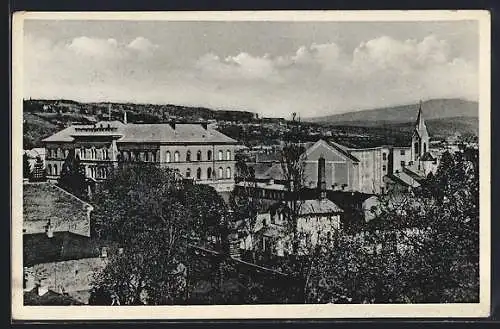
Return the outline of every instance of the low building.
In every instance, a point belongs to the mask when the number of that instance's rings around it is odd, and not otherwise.
[[[249,234],[240,237],[240,249],[247,250],[256,250],[279,256],[292,253],[292,238],[287,221],[289,217],[289,211],[292,206],[290,202],[276,202],[266,209],[257,214],[254,226]],[[298,209],[297,227],[296,229],[299,240],[299,248],[297,252],[300,254],[306,254],[315,246],[330,240],[336,231],[341,230],[341,217],[343,210],[331,201],[326,199],[314,199],[297,201]]]

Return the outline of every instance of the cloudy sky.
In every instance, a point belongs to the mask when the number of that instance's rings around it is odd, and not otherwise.
[[[455,97],[476,100],[478,96],[478,23],[473,21],[433,22],[395,22],[385,23],[363,22],[229,22],[119,21],[50,21],[33,20],[24,22],[24,98],[63,98],[81,101],[123,101],[140,103],[179,104],[254,111],[264,116],[286,116],[295,111],[303,117],[309,117],[411,102],[440,97]]]

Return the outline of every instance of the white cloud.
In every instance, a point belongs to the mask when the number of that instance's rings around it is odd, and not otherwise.
[[[67,47],[70,50],[79,55],[94,57],[99,58],[115,58],[120,57],[124,55],[121,50],[116,39],[111,38],[107,39],[92,38],[83,36],[73,39]]]
[[[302,116],[325,115],[344,110],[376,107],[434,97],[477,97],[478,89],[477,63],[468,61],[457,53],[452,57],[448,42],[432,35],[419,39],[399,40],[386,35],[361,42],[350,51],[333,42],[298,46],[295,50],[275,56],[251,54],[247,52],[237,52],[227,56],[216,52],[203,55],[189,65],[174,66],[169,63],[177,63],[176,56],[183,56],[173,51],[169,56],[165,49],[141,36],[131,40],[102,39],[83,36],[57,43],[27,35],[25,39],[25,75],[26,97],[41,97],[54,98],[65,97],[91,101],[106,99],[129,101],[190,104],[218,107],[233,107],[250,109],[268,116],[286,116],[293,111],[300,112]]]
[[[213,78],[234,80],[235,79],[271,79],[275,78],[275,69],[272,60],[266,55],[262,57],[256,57],[244,52],[234,56],[229,56],[222,60],[219,56],[212,54],[207,54],[199,58],[196,64],[196,68],[202,72],[208,74]]]
[[[149,40],[143,37],[138,37],[133,40],[127,45],[127,48],[140,52],[144,54],[150,54],[154,51],[160,47]]]

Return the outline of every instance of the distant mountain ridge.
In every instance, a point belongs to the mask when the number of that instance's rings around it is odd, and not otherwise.
[[[317,123],[366,126],[401,123],[411,122],[416,120],[419,104],[415,103],[411,104],[350,112],[334,115],[305,119],[307,121]],[[478,118],[479,111],[478,102],[459,99],[433,99],[421,103],[425,120],[452,118],[461,117]]]

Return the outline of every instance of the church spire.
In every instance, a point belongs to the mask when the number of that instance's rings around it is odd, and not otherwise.
[[[420,100],[419,104],[419,108],[416,122],[415,127],[415,128],[418,132],[422,132],[424,129],[426,130],[425,122],[422,111],[422,100]]]

